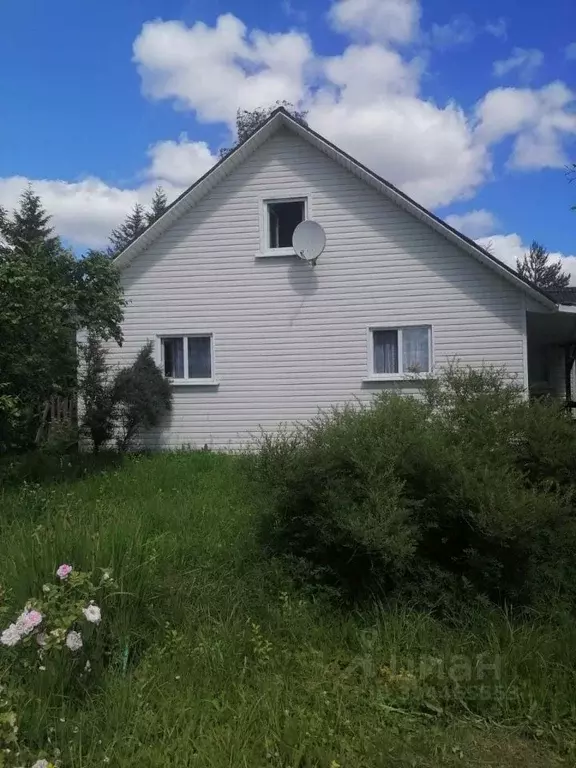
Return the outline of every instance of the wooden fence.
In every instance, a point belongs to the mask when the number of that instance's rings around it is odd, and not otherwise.
[[[56,439],[61,436],[68,435],[73,435],[77,427],[78,417],[77,399],[74,397],[69,398],[58,396],[54,396],[45,404],[41,423],[36,435],[36,445],[51,439]]]

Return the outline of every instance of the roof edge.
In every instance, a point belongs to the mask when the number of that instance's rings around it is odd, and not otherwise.
[[[113,263],[122,268],[132,261],[150,243],[167,229],[172,221],[179,217],[179,212],[184,209],[190,196],[196,191],[198,197],[202,196],[202,188],[217,174],[223,177],[236,165],[241,153],[249,152],[258,146],[264,134],[269,135],[282,125],[288,126],[299,135],[320,145],[331,154],[336,154],[347,161],[379,187],[380,191],[478,260],[499,273],[506,279],[548,308],[558,310],[558,302],[543,290],[523,277],[473,240],[457,230],[356,159],[308,126],[299,122],[283,107],[278,107],[257,130],[237,146],[176,198],[161,216],[150,225],[115,258]]]
[[[183,204],[186,198],[194,191],[199,189],[204,182],[215,173],[225,168],[238,158],[239,153],[249,147],[251,143],[257,144],[257,137],[261,137],[263,131],[271,126],[274,121],[280,114],[283,118],[291,117],[284,107],[279,107],[272,112],[265,122],[260,125],[258,129],[232,149],[228,154],[223,157],[204,174],[180,194],[167,208],[158,219],[146,227],[143,232],[124,248],[112,261],[117,267],[122,268],[132,261],[147,245],[166,230],[171,222],[177,218],[179,209],[184,208]]]

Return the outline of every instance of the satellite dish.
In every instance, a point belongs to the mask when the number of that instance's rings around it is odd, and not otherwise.
[[[326,245],[326,235],[321,225],[311,220],[307,220],[300,223],[294,231],[292,241],[294,250],[299,257],[314,266],[318,258],[324,250]]]

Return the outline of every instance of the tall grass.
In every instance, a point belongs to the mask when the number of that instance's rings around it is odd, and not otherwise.
[[[474,766],[547,766],[575,758],[576,623],[569,617],[534,614],[521,622],[502,610],[489,610],[479,603],[448,624],[409,608],[377,605],[352,613],[322,598],[298,593],[277,562],[262,557],[255,536],[264,499],[254,499],[240,462],[230,457],[201,453],[129,458],[122,467],[56,486],[29,484],[4,491],[0,498],[0,579],[11,615],[50,578],[60,561],[85,569],[111,567],[119,583],[118,591],[103,608],[107,632],[113,639],[105,672],[75,697],[58,680],[38,673],[19,678],[7,665],[0,649],[0,678],[19,690],[23,740],[33,748],[60,749],[63,767],[86,768],[106,762],[119,766],[186,766],[276,768],[469,765]]]

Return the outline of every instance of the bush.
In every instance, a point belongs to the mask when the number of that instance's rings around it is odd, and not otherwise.
[[[554,403],[528,404],[500,370],[464,370],[452,367],[436,382],[427,382],[423,400],[382,393],[370,406],[336,409],[294,432],[264,437],[254,463],[257,479],[264,486],[270,506],[261,534],[268,552],[287,558],[300,575],[338,588],[342,594],[355,599],[369,593],[413,598],[429,606],[475,596],[498,602],[533,603],[555,589],[572,596],[576,547],[572,478],[576,460],[576,427]]]
[[[118,421],[120,433],[117,441],[119,450],[124,451],[128,449],[141,429],[148,429],[158,426],[162,419],[171,408],[172,394],[170,385],[154,361],[152,354],[152,343],[148,342],[141,350],[132,366],[120,370],[115,379],[112,395],[113,402],[117,405]]]

